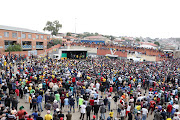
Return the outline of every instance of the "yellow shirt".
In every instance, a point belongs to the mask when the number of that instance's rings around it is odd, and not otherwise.
[[[27,88],[29,89],[29,91],[33,88],[31,87]]]
[[[5,60],[4,62],[4,66],[6,66],[7,62]]]
[[[114,112],[111,112],[109,113],[110,117],[113,117]]]
[[[173,120],[171,118],[167,118],[166,120]]]
[[[48,114],[45,115],[45,120],[52,120],[52,115]]]
[[[106,80],[107,79],[103,78],[103,82],[106,82]]]
[[[32,101],[32,99],[30,95],[29,97],[29,103],[33,102]]]

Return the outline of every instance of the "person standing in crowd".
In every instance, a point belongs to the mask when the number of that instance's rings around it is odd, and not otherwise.
[[[36,109],[37,103],[37,99],[35,95],[33,95],[32,102],[32,106],[34,112]]]
[[[79,110],[80,110],[80,106],[83,105],[84,100],[82,94],[80,98],[79,99],[79,103],[78,101],[79,106]]]
[[[148,116],[148,111],[145,106],[143,106],[142,111],[142,120],[146,120],[146,119]]]
[[[106,110],[105,105],[101,105],[100,108],[101,118],[105,120],[105,114]]]
[[[12,104],[12,108],[15,108],[17,111],[18,103],[18,99],[17,101],[16,97],[13,97]]]
[[[24,113],[28,114],[27,113],[25,110],[22,109],[25,107],[21,106],[19,109],[18,113],[17,111],[17,115],[19,118],[19,120],[24,120]]]
[[[110,118],[110,120],[113,120],[113,117],[114,113],[112,109],[109,114]],[[121,116],[121,120],[125,120],[122,118]]]
[[[72,116],[72,115],[68,110],[68,114],[66,114],[66,116],[67,120],[71,120]]]
[[[41,111],[42,112],[43,111],[42,106],[42,96],[40,95],[38,95],[37,99],[38,111],[40,112]]]
[[[92,108],[92,106],[90,104],[89,102],[88,105],[86,107],[86,114],[87,118],[86,116],[87,120],[92,120],[90,119],[90,115]]]
[[[64,100],[64,104],[65,106],[64,111],[68,110],[69,104],[69,99],[66,97]],[[62,101],[61,102],[62,104]]]
[[[53,105],[54,113],[55,113],[57,108],[59,108],[59,106],[56,99],[55,101],[54,99]]]
[[[71,96],[71,98],[69,100],[70,108],[70,113],[72,108],[73,108],[73,112],[75,112],[75,100],[73,96]]]
[[[38,116],[37,109],[36,111],[32,113],[33,119],[36,120],[37,120]]]
[[[43,116],[42,118],[40,113],[38,113],[38,116],[36,120],[43,120]]]
[[[45,114],[44,120],[52,120],[52,115],[50,115],[50,110],[48,110],[46,116]]]
[[[94,104],[94,114],[96,117],[97,119],[98,117],[99,107],[100,107],[97,103],[96,101]]]
[[[59,104],[59,107],[60,105],[62,110],[62,105],[61,104],[62,100],[60,99],[60,95],[57,91],[55,95],[55,101],[56,99]],[[63,100],[64,100],[64,99],[63,98]]]
[[[81,115],[80,116],[80,120],[84,120],[84,116],[86,112],[86,108],[85,101],[80,107],[80,111]]]

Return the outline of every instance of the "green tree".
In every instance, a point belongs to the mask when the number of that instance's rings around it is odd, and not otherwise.
[[[48,49],[55,45],[60,44],[62,44],[62,39],[58,40],[60,39],[52,39],[47,45],[47,47]]]
[[[71,36],[71,33],[69,32],[67,32],[66,36]]]
[[[116,38],[114,36],[110,35],[109,38],[110,40],[114,40]]]
[[[21,45],[19,44],[13,44],[15,45],[10,45],[6,50],[6,52],[17,51],[22,51]]]
[[[123,40],[125,40],[125,37],[120,38]]]
[[[52,22],[51,21],[47,21],[46,25],[43,30],[46,31],[52,32],[51,33],[51,35],[57,35],[58,32],[61,27],[62,29],[62,24],[60,24],[58,20],[56,20]]]
[[[98,36],[99,35],[96,31],[95,34],[95,36]]]
[[[140,39],[138,38],[135,39],[137,40],[135,41],[140,42]]]
[[[158,45],[159,46],[160,46],[159,42],[155,41],[154,44]]]

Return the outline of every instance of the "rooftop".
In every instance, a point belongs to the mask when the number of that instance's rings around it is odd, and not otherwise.
[[[144,45],[149,45],[155,47],[159,46],[155,44],[154,43],[144,42],[139,42],[139,44]]]
[[[89,37],[85,37],[85,39],[98,39],[103,38],[103,39],[107,37],[99,36],[87,36]]]
[[[37,31],[24,28],[14,27],[10,26],[0,25],[0,29],[5,30],[18,31],[26,32],[31,33],[45,34],[47,34],[42,32]]]

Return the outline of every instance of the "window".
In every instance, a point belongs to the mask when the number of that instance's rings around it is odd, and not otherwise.
[[[28,39],[31,39],[32,37],[32,35],[30,34],[28,34]]]
[[[36,35],[36,39],[39,39],[39,35]]]
[[[22,38],[26,38],[26,34],[22,34]]]
[[[51,39],[50,38],[50,36],[47,36],[47,40]]]
[[[41,39],[45,38],[43,37],[45,36],[41,35]]]
[[[17,33],[12,33],[12,37],[15,38],[17,37]]]
[[[4,37],[9,37],[9,32],[4,32]]]

